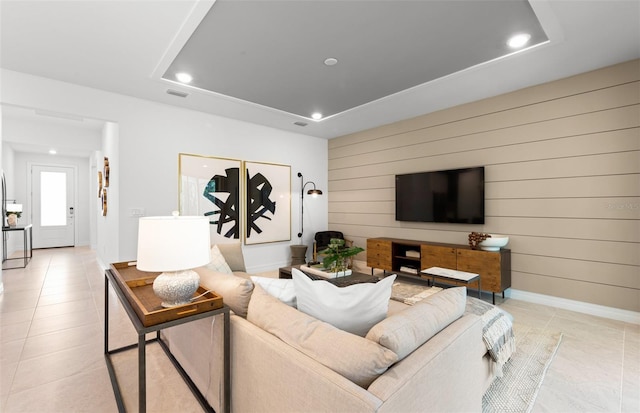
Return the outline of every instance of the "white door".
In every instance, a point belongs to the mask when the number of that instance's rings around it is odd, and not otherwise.
[[[31,173],[32,187],[33,248],[46,248],[75,246],[74,214],[74,167],[33,165]]]

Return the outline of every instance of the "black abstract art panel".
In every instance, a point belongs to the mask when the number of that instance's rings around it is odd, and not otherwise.
[[[246,209],[246,221],[245,244],[253,244],[291,240],[291,177],[290,166],[284,165],[245,161]]]
[[[242,163],[240,160],[184,154],[179,154],[179,202],[181,215],[195,215],[208,217],[211,225],[211,243],[213,244],[231,239],[240,239],[242,214],[240,197],[242,193],[240,176]]]

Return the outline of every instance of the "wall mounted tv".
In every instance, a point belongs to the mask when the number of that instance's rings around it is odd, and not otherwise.
[[[396,187],[396,221],[424,222],[437,222],[475,224],[484,224],[484,167],[471,167],[471,168],[425,172],[396,175],[395,183]]]

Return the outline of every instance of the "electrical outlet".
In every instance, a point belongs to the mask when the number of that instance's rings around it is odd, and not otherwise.
[[[145,213],[144,208],[131,208],[130,211],[130,216],[135,217],[140,217],[145,215]]]

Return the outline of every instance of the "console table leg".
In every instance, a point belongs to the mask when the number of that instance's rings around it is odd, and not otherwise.
[[[492,304],[495,305],[495,292],[492,292]]]
[[[139,403],[139,412],[142,413],[146,412],[146,349],[145,334],[143,333],[138,335],[138,360],[139,364],[138,369],[139,395],[138,393]]]

